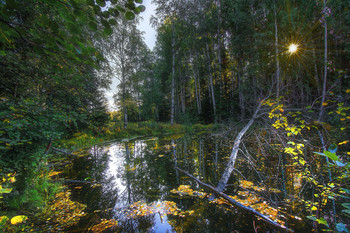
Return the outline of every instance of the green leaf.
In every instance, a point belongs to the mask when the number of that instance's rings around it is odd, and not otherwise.
[[[328,151],[332,153],[336,153],[337,149],[337,145],[335,144],[331,144],[328,150]]]
[[[339,160],[338,156],[334,153],[328,152],[330,151],[324,151],[323,153],[319,152],[312,152],[319,155],[325,156],[335,161],[339,161]]]
[[[125,14],[125,18],[129,20],[131,20],[135,19],[135,14],[133,12],[129,11],[128,10]]]
[[[335,161],[339,161],[339,160],[338,156],[334,153],[328,151],[324,151],[325,156],[326,156],[331,159]]]
[[[136,3],[141,4],[142,4],[143,0],[135,0]]]
[[[6,6],[12,8],[17,8],[18,6],[16,2],[17,1],[11,0],[6,0]]]
[[[136,6],[133,2],[129,2],[125,4],[125,7],[129,9],[129,10],[133,10],[137,7]]]
[[[309,219],[314,221],[318,221],[317,220],[316,216],[305,216]]]
[[[328,227],[329,227],[328,223],[327,222],[324,218],[319,218],[321,219],[317,219],[317,222],[320,224],[322,224]]]
[[[350,215],[350,210],[348,209],[344,210],[342,210],[342,212]]]
[[[139,8],[141,12],[144,12],[146,9],[147,8],[143,5],[141,5],[136,8]]]
[[[86,4],[93,6],[95,5],[95,1],[93,0],[86,0]]]
[[[116,6],[116,9],[121,12],[124,13],[127,11],[122,7],[120,6]]]
[[[112,11],[112,15],[115,17],[117,17],[121,14],[120,13],[117,9],[113,9]]]
[[[350,209],[350,203],[342,203],[342,206],[348,209]]]
[[[12,188],[1,188],[0,190],[0,194],[5,193],[3,194],[7,194],[11,192],[12,190]]]
[[[89,46],[85,48],[86,52],[90,53],[91,54],[95,53],[96,49],[93,47]]]
[[[133,10],[135,14],[140,14],[141,10],[140,12],[140,9],[137,7]]]
[[[110,26],[107,20],[102,19],[101,22],[104,27],[110,27]]]
[[[104,34],[108,36],[112,34],[113,33],[113,29],[110,27],[105,27],[104,30]]]
[[[40,21],[43,26],[44,26],[48,25],[50,20],[49,19],[47,16],[48,15],[43,15],[40,17]]]
[[[6,222],[10,219],[6,216],[1,216],[0,219],[0,227],[4,225],[5,223],[6,225]]]
[[[68,21],[67,26],[70,32],[74,33],[75,34],[79,34],[80,32],[80,28],[76,25],[78,24],[69,23]]]
[[[347,165],[343,163],[342,162],[336,161],[335,164],[339,167],[344,167]]]
[[[336,227],[337,231],[342,232],[347,232],[348,233],[349,232],[348,229],[347,229],[345,224],[341,223],[337,223]]]
[[[100,6],[96,5],[93,7],[93,9],[95,14],[100,15],[101,14],[101,10]]]
[[[89,21],[88,26],[92,31],[97,31],[98,28],[96,23],[92,21]]]
[[[116,25],[117,23],[118,22],[114,19],[111,19],[107,22],[111,25]]]
[[[101,6],[101,7],[105,7],[106,5],[106,4],[104,0],[96,0],[97,4]]]

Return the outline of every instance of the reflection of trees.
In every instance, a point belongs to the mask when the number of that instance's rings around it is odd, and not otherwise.
[[[173,176],[169,173],[175,173],[174,166],[171,161],[169,152],[163,153],[166,151],[154,150],[153,149],[155,145],[155,141],[136,141],[135,143],[134,150],[132,155],[133,159],[133,164],[130,165],[130,167],[136,167],[136,169],[132,171],[131,180],[131,184],[133,196],[136,197],[135,200],[144,200],[147,202],[152,202],[162,198],[163,193],[173,188],[172,184],[176,183]],[[164,155],[164,157],[159,157],[160,154]]]
[[[84,184],[79,183],[75,184],[71,184],[72,194],[72,199],[87,205],[87,207],[85,211],[91,215],[96,210],[110,210],[108,211],[100,211],[100,217],[109,217],[111,210],[117,198],[118,192],[118,188],[114,185],[114,177],[108,176],[105,171],[108,166],[109,160],[109,156],[105,149],[94,147],[89,156],[80,157],[75,159],[73,165],[68,172],[69,174],[69,179],[78,180],[86,180],[97,184],[101,184],[101,186],[91,187],[92,185],[88,183]],[[80,222],[80,226],[85,227],[89,224],[90,220],[84,217]]]
[[[127,193],[128,197],[127,199],[127,203],[130,204],[132,203],[131,198],[130,178],[131,174],[130,169],[131,165],[130,160],[130,156],[129,145],[127,141],[125,144],[125,151],[126,149],[125,155],[126,161],[125,159],[126,164],[126,168],[125,172],[127,187]]]
[[[199,199],[186,197],[180,198],[169,193],[171,189],[177,188],[179,184],[192,184],[193,188],[198,186],[194,182],[177,175],[174,166],[184,168],[192,174],[196,173],[206,181],[215,185],[226,160],[224,156],[229,154],[230,148],[226,146],[224,140],[210,138],[203,136],[194,137],[168,138],[160,140],[142,140],[117,143],[113,144],[109,152],[102,148],[96,148],[90,156],[76,159],[74,165],[70,179],[83,180],[88,177],[103,186],[94,188],[84,184],[81,190],[73,190],[73,197],[79,195],[79,201],[88,205],[87,211],[104,210],[115,207],[125,207],[134,202],[141,200],[149,203],[159,200],[167,200],[176,202],[179,208],[183,210],[194,210],[194,214],[185,218],[169,215],[168,219],[174,230],[180,227],[182,232],[231,232],[235,230],[242,232],[251,232],[251,229],[245,228],[252,225],[253,218],[244,214],[234,212]],[[151,227],[156,223],[155,217],[151,215],[134,219],[122,219],[119,214],[118,229],[122,232],[149,232]],[[241,157],[235,167],[249,180],[256,180],[256,172],[252,170],[247,160]],[[271,167],[279,161],[269,161],[261,158],[257,168],[261,173]],[[267,170],[264,176],[275,175],[277,168]],[[114,175],[109,174],[108,170],[114,161]],[[111,218],[112,214],[99,214],[99,217]],[[254,143],[246,143],[247,148],[254,147]],[[241,175],[233,175],[231,180],[237,177],[241,178]],[[287,169],[285,178],[290,179]],[[121,184],[120,188],[117,181]]]
[[[122,221],[118,222],[118,232],[149,232],[150,228],[154,225],[155,218],[154,220],[154,215],[148,215],[150,216],[145,216],[133,219],[129,219]]]

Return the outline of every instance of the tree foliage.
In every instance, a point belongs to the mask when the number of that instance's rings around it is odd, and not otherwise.
[[[103,90],[109,87],[110,77],[98,75],[96,71],[106,63],[98,43],[99,40],[113,33],[112,27],[116,27],[118,17],[133,19],[135,14],[139,14],[145,8],[134,1],[110,1],[100,0],[95,2],[91,0],[81,1],[31,1],[7,0],[0,3],[0,50],[1,62],[0,86],[1,92],[0,140],[2,154],[11,150],[18,154],[21,150],[50,140],[59,138],[87,126],[93,128],[104,123],[108,119],[106,103]],[[1,161],[14,159],[2,156]]]

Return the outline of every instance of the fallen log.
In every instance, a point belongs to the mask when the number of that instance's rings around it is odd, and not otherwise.
[[[66,151],[62,150],[52,147],[51,146],[51,150],[62,153],[73,156],[78,156],[76,155]]]
[[[244,135],[253,123],[256,118],[259,111],[262,105],[263,101],[260,101],[260,102],[253,115],[249,122],[246,125],[239,133],[236,138],[233,146],[229,160],[229,161],[226,166],[226,168],[218,184],[217,189],[218,191],[222,192],[225,188],[233,170],[239,149],[240,144]]]
[[[77,180],[73,180],[59,179],[55,179],[57,180],[53,180],[51,181],[56,182],[71,183],[75,183],[90,184],[96,184],[93,182],[87,181]]]
[[[294,232],[294,231],[274,221],[268,217],[262,214],[254,209],[250,207],[245,206],[242,204],[233,199],[226,194],[222,192],[221,192],[216,188],[201,181],[187,172],[177,167],[174,168],[183,173],[194,180],[199,184],[213,192],[217,195],[223,198],[229,202],[231,204],[246,211],[251,213],[259,217],[266,222],[274,226],[284,230],[288,232]]]
[[[55,167],[59,167],[64,166],[70,164],[72,164],[72,162],[66,162],[62,163],[52,163],[45,165],[50,168]]]

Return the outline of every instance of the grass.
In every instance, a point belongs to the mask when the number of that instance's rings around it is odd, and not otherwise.
[[[58,141],[56,144],[63,148],[76,149],[113,140],[119,140],[141,136],[147,137],[148,136],[160,136],[169,134],[190,133],[198,133],[210,130],[214,126],[210,125],[202,125],[198,124],[190,126],[177,124],[172,125],[164,123],[159,123],[147,121],[148,122],[129,123],[127,129],[123,129],[122,124],[114,123],[110,123],[106,126],[100,128],[97,132],[93,133],[88,130],[83,132],[75,133],[72,137]]]

